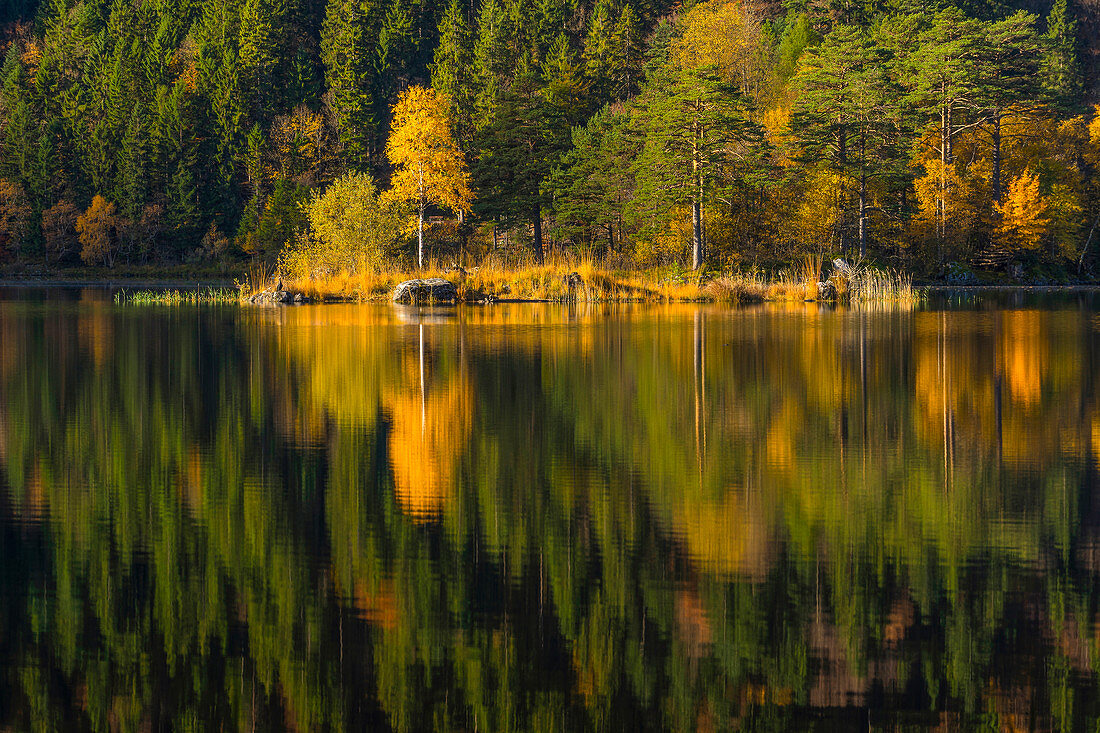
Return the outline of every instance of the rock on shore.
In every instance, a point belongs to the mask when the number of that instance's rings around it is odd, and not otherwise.
[[[447,280],[440,278],[432,278],[428,279],[415,279],[402,282],[395,288],[392,298],[395,303],[417,304],[434,303],[453,303],[457,297],[457,292],[454,284]]]

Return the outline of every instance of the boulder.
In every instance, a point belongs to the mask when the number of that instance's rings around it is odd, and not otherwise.
[[[447,280],[440,278],[432,278],[428,279],[418,279],[402,282],[394,290],[392,299],[396,303],[418,304],[439,303],[453,303],[457,297],[457,292],[454,284]]]

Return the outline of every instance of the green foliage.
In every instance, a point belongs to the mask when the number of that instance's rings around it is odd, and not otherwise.
[[[1046,19],[1046,30],[1043,36],[1046,46],[1043,52],[1041,61],[1044,85],[1054,102],[1065,108],[1073,110],[1079,108],[1083,86],[1077,44],[1077,25],[1071,14],[1067,0],[1054,0]]]
[[[281,256],[280,261],[287,273],[299,277],[323,273],[356,272],[377,268],[394,255],[407,215],[403,203],[380,196],[373,179],[367,174],[347,174],[332,183],[323,193],[315,192],[303,209],[310,229],[297,238]]]
[[[273,260],[286,244],[294,241],[297,234],[305,228],[307,222],[303,206],[310,198],[310,188],[286,179],[278,179],[274,184],[272,191],[261,211],[254,214],[250,209],[242,220],[241,229],[237,237],[238,246],[247,253]]]
[[[521,81],[501,96],[487,122],[474,141],[479,155],[470,167],[475,193],[474,210],[478,215],[505,227],[511,227],[520,222],[530,222],[534,232],[533,246],[537,259],[542,257],[542,209],[549,201],[544,185],[560,153],[559,141],[562,130],[567,128],[556,108],[541,97],[529,79]]]
[[[606,107],[590,119],[584,127],[573,128],[572,147],[554,171],[551,183],[556,211],[557,235],[571,241],[585,251],[611,252],[620,251],[629,238],[623,215],[629,208],[634,189],[633,162],[640,151],[639,141],[630,134],[632,122],[630,111]]]
[[[651,231],[659,231],[688,207],[692,221],[692,269],[702,267],[706,247],[702,215],[707,201],[722,197],[731,187],[761,175],[760,157],[763,150],[762,130],[750,118],[745,101],[737,88],[710,69],[678,69],[669,65],[652,77],[637,118],[644,126],[645,144],[634,166],[638,186],[636,215]]]

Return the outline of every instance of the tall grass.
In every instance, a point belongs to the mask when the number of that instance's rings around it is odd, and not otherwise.
[[[758,271],[722,273],[716,276],[675,267],[635,269],[621,267],[621,263],[565,253],[550,253],[541,264],[531,256],[511,254],[506,258],[494,252],[477,266],[462,268],[430,260],[419,272],[396,269],[346,271],[321,277],[284,274],[285,288],[317,300],[366,301],[388,299],[399,282],[414,278],[442,277],[455,283],[459,301],[504,300],[525,300],[563,302],[720,302],[736,304],[766,301],[813,301],[825,298],[842,302],[914,302],[920,299],[907,276],[868,268],[853,268],[845,273],[834,273],[829,280],[832,292],[821,292],[820,287],[824,256],[810,255],[795,266],[769,277]],[[256,287],[266,288],[277,274],[265,271],[251,276],[241,290],[244,297]]]
[[[866,268],[847,281],[848,299],[853,302],[863,303],[876,302],[888,302],[912,304],[919,302],[924,295],[913,286],[911,276],[894,271]]]
[[[233,290],[221,288],[208,288],[191,290],[148,290],[130,291],[122,290],[116,293],[114,297],[115,303],[121,305],[167,305],[171,306],[186,305],[235,304],[241,300],[238,292]]]
[[[254,259],[249,264],[246,270],[243,281],[235,281],[242,299],[254,294],[274,289],[276,284],[277,266],[268,264],[260,259]]]

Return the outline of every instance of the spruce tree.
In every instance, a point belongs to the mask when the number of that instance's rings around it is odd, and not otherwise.
[[[326,84],[332,95],[331,107],[336,117],[347,165],[353,170],[366,171],[370,166],[377,125],[371,92],[373,85],[375,49],[372,41],[376,37],[375,7],[367,0],[329,0],[323,28],[322,47]]]
[[[1081,106],[1083,86],[1078,54],[1076,24],[1069,7],[1069,0],[1055,0],[1046,21],[1047,29],[1043,36],[1046,46],[1042,54],[1041,65],[1044,84],[1047,94],[1054,103],[1065,109],[1075,110]]]
[[[478,17],[476,42],[474,48],[474,73],[476,94],[475,105],[477,127],[483,126],[493,115],[499,95],[506,89],[510,81],[509,74],[515,66],[509,43],[507,16],[501,0],[485,0]]]
[[[440,22],[439,31],[440,41],[430,68],[432,88],[448,96],[452,105],[452,122],[459,144],[468,143],[473,133],[473,117],[474,95],[472,84],[472,70],[473,52],[469,32],[459,0],[452,0]]]

